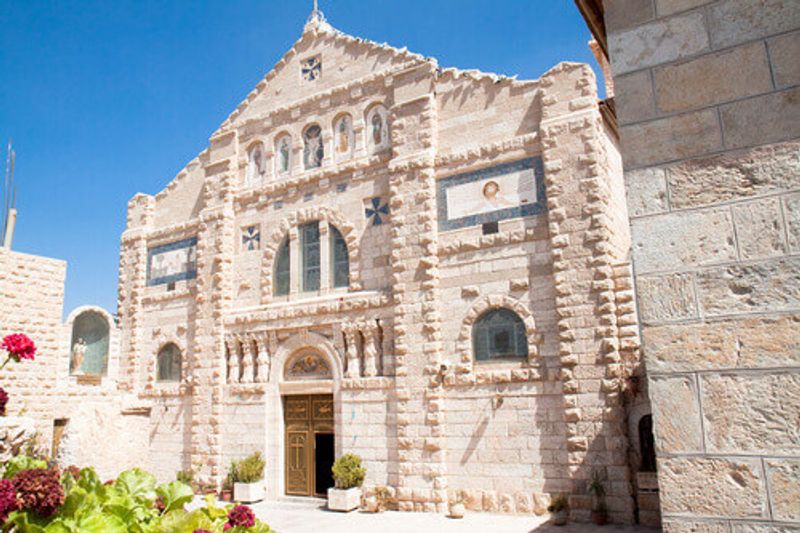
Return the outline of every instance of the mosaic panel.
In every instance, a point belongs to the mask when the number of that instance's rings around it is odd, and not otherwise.
[[[528,216],[542,212],[545,208],[545,193],[541,158],[537,157],[499,165],[478,171],[457,175],[437,181],[437,205],[440,230],[449,230],[517,217]]]
[[[197,237],[186,239],[148,249],[148,258],[147,279],[150,286],[196,278],[196,255]]]

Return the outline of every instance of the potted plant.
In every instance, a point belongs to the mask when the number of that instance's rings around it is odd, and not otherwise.
[[[455,494],[455,496],[449,500],[448,505],[448,517],[458,519],[463,518],[465,511],[465,507],[463,501],[463,497],[460,491]]]
[[[553,525],[560,526],[566,525],[567,522],[569,509],[568,498],[563,494],[555,497],[547,509],[552,515]]]
[[[261,452],[257,451],[242,460],[232,463],[231,468],[231,475],[233,483],[233,493],[234,499],[238,502],[250,503],[259,501],[264,499],[265,490],[264,489],[263,476],[265,465]]]
[[[361,486],[365,478],[366,471],[361,465],[361,458],[357,455],[348,453],[335,460],[332,470],[332,472],[336,486],[328,489],[328,508],[337,511],[349,512],[359,507],[361,499]]]
[[[219,495],[221,500],[227,502],[231,502],[233,499],[233,471],[235,462],[231,462],[231,468],[222,483],[221,489]]]
[[[608,509],[605,501],[606,491],[600,471],[594,470],[588,489],[589,493],[593,496],[593,509],[591,514],[593,522],[598,525],[604,525],[608,523]]]

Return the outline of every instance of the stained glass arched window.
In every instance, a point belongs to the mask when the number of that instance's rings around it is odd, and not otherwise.
[[[275,262],[274,287],[274,294],[277,296],[283,296],[289,294],[290,284],[290,258],[289,239],[285,238],[278,250]]]
[[[349,256],[346,242],[339,230],[330,225],[330,251],[332,282],[332,287],[347,287],[349,284]]]
[[[157,357],[157,381],[162,382],[178,382],[181,380],[182,356],[180,349],[173,343],[168,343],[159,350]]]
[[[366,118],[367,146],[374,150],[378,150],[389,146],[389,134],[386,109],[380,105],[374,105],[368,112]]]
[[[488,311],[479,317],[473,326],[472,335],[474,356],[477,361],[483,361],[497,359],[520,358],[528,358],[528,345],[524,322],[517,314],[508,309],[499,308]]]

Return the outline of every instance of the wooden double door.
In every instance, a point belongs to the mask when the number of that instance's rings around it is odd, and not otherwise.
[[[334,460],[334,407],[332,395],[293,395],[283,397],[285,436],[285,483],[287,495],[312,496],[316,495],[325,496],[328,488],[334,485],[331,470]]]

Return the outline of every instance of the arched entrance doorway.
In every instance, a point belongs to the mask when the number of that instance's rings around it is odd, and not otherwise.
[[[296,351],[288,358],[284,369],[282,397],[284,430],[284,450],[285,494],[296,496],[325,496],[329,487],[333,486],[331,469],[335,456],[335,435],[333,381],[333,370],[324,355],[318,349],[307,347]]]

